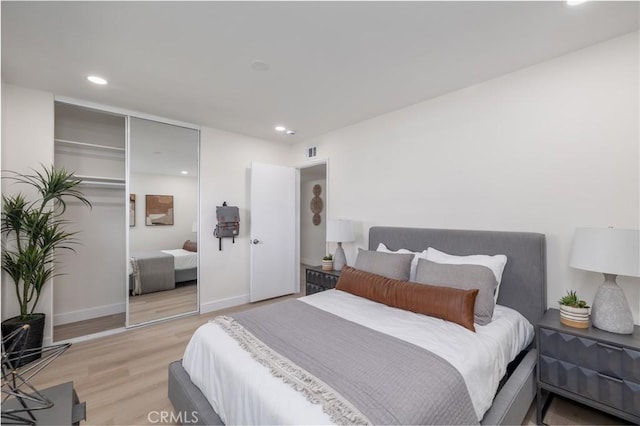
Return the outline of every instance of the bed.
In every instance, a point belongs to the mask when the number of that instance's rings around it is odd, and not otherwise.
[[[129,272],[130,276],[129,283],[130,294],[133,296],[155,292],[174,289],[177,283],[193,281],[197,279],[197,251],[181,249],[176,249],[141,252],[132,252],[129,264]]]
[[[428,247],[459,255],[486,254],[504,254],[509,258],[501,282],[496,315],[515,310],[531,324],[535,324],[543,315],[546,304],[546,248],[544,235],[528,233],[377,227],[372,227],[369,236],[369,248],[374,251],[381,242],[392,250],[405,249],[420,251]],[[534,375],[536,352],[533,343],[524,350],[505,369],[510,373],[504,376],[498,392],[488,396],[488,409],[481,410],[481,424],[520,424],[535,396],[535,384]],[[199,424],[223,424],[222,420],[198,386],[194,384],[180,360],[169,365],[169,396],[177,412],[197,412]],[[339,295],[340,291],[329,291],[296,301],[335,310],[330,315],[349,315],[344,313],[335,312],[343,302],[344,297]],[[312,420],[301,423],[326,423],[322,417],[308,417]],[[482,381],[482,376],[472,379],[464,378],[468,387],[474,388],[467,381]],[[362,302],[370,309],[378,309],[369,300]],[[483,395],[485,402],[471,401],[473,408],[486,402],[487,396]],[[283,311],[292,307],[279,303],[277,309]],[[441,339],[445,339],[448,333],[446,323]],[[376,318],[377,314],[369,313],[361,316]],[[404,323],[401,331],[412,327]],[[358,322],[358,318],[347,318],[348,322],[353,321]],[[287,401],[285,409],[294,410]],[[425,316],[408,313],[413,318]],[[357,417],[352,417],[353,424],[359,422]],[[230,406],[238,401],[225,401]],[[201,382],[200,377],[193,376],[196,382]],[[267,390],[273,384],[263,384]],[[210,394],[210,389],[199,383]],[[357,296],[347,295],[357,301]],[[216,407],[221,401],[215,401]],[[375,329],[375,325],[367,324]],[[331,334],[341,335],[337,332]]]

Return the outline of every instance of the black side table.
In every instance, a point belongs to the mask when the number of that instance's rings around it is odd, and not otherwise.
[[[335,288],[340,275],[340,271],[334,271],[336,270],[328,271],[322,270],[322,266],[314,266],[306,269],[306,295],[310,295],[319,292]]]

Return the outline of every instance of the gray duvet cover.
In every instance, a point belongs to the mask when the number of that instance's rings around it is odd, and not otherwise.
[[[133,253],[131,260],[132,264],[133,280],[133,294],[137,295],[166,290],[175,289],[175,279],[174,268],[175,264],[173,256],[159,251],[152,251],[150,252],[139,252]]]
[[[224,317],[218,317],[215,321],[259,362],[269,368],[272,373],[302,393],[312,402],[322,404],[324,411],[338,424],[478,424],[477,418],[465,384],[459,372],[444,359],[422,348],[351,322],[296,300],[291,300]]]

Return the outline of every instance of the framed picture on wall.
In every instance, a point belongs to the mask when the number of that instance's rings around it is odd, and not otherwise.
[[[146,204],[145,225],[150,226],[157,226],[174,225],[173,195],[150,195],[146,194]]]
[[[135,207],[136,195],[134,194],[130,194],[129,205],[129,226],[134,228],[135,224]]]

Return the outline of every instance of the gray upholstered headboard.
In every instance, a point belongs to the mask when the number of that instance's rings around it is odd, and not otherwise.
[[[371,227],[369,231],[369,250],[375,250],[380,242],[392,250],[403,248],[413,251],[423,251],[429,246],[450,254],[460,255],[483,254],[491,255],[505,254],[508,260],[502,278],[498,300],[498,304],[513,308],[521,313],[534,325],[543,315],[546,309],[546,242],[544,234],[516,232],[480,231],[390,227]]]

